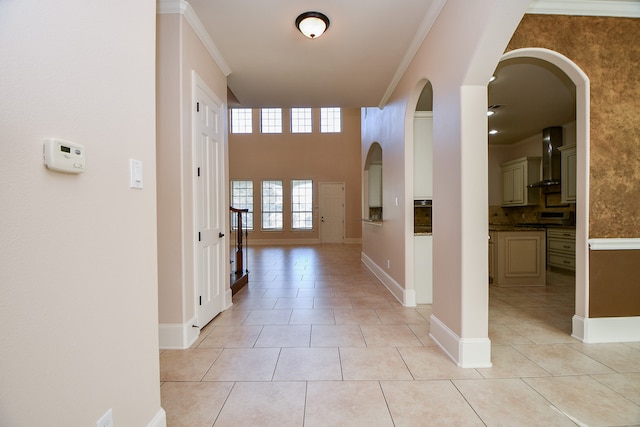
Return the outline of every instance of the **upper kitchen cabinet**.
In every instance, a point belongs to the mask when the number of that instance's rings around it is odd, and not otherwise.
[[[540,157],[525,157],[507,162],[501,164],[502,182],[502,207],[536,205],[539,201],[540,192],[539,188],[529,188],[527,185],[537,183],[540,179]]]
[[[369,172],[368,179],[369,183],[368,190],[368,207],[382,207],[382,164],[371,164],[369,167]]]
[[[558,148],[561,153],[561,199],[562,203],[576,203],[576,159],[577,161],[576,152],[576,145],[570,145],[568,146],[562,146]]]
[[[414,118],[414,154],[413,158],[414,174],[414,199],[425,199],[430,200],[433,196],[433,153],[432,135],[433,129],[433,115],[432,111],[416,111]]]

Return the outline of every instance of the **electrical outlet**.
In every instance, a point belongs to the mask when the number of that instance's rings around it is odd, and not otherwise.
[[[96,427],[114,427],[112,413],[112,409],[110,408],[96,423]]]
[[[387,268],[390,269],[391,267],[390,261],[388,258],[387,263]]]

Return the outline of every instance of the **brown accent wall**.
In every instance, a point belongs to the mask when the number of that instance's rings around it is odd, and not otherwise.
[[[590,290],[589,317],[595,318],[604,317],[619,317],[640,316],[640,250],[599,250],[590,252]]]
[[[637,68],[640,63],[640,44],[637,39],[640,32],[640,19],[624,18],[545,15],[525,15],[509,43],[507,51],[527,47],[543,47],[561,53],[577,64],[589,76],[591,93],[590,142],[591,165],[590,172],[590,211],[589,238],[640,237],[640,73]]]
[[[230,180],[253,180],[254,190],[254,231],[250,233],[250,243],[262,239],[301,240],[299,241],[319,239],[317,209],[314,213],[314,229],[310,231],[290,231],[291,219],[290,181],[294,179],[312,179],[314,183],[314,207],[318,202],[318,182],[345,182],[345,239],[357,240],[361,239],[362,226],[361,161],[360,156],[361,140],[360,109],[343,109],[342,123],[344,128],[341,133],[319,133],[320,110],[313,108],[313,134],[290,134],[289,109],[283,109],[283,134],[261,134],[259,128],[259,110],[253,110],[253,134],[237,134],[229,133],[229,172]],[[283,179],[285,188],[284,201],[284,231],[260,231],[260,188],[262,179]]]

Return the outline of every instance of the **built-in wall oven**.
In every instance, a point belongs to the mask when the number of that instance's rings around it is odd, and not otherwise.
[[[421,199],[419,200],[414,200],[414,233],[432,233],[432,200]]]

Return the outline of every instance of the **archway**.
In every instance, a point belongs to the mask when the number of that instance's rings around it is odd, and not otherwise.
[[[588,312],[589,266],[587,241],[588,237],[589,211],[589,166],[590,162],[589,145],[589,80],[586,74],[573,62],[562,54],[548,49],[538,48],[523,48],[511,51],[502,56],[501,61],[518,58],[535,58],[550,63],[566,74],[575,85],[576,91],[576,146],[577,150],[576,189],[576,265],[575,284],[576,282],[575,312],[572,323],[572,336],[584,341],[584,321],[587,317]]]

